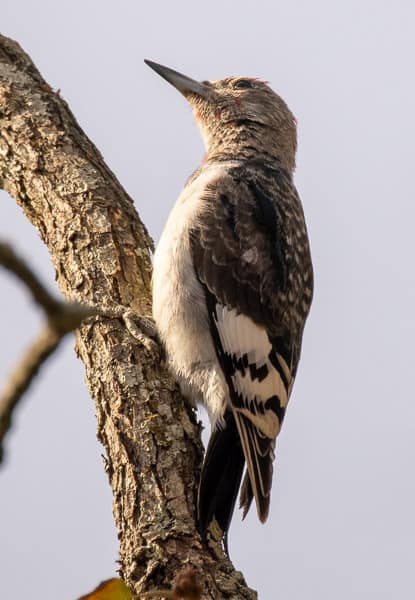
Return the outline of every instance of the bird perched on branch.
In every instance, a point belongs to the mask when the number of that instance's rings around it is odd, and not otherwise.
[[[245,517],[254,497],[259,518],[264,523],[269,511],[275,443],[282,424],[299,362],[303,331],[313,295],[313,273],[306,227],[301,203],[293,183],[296,147],[296,121],[286,104],[265,82],[253,78],[232,77],[217,81],[198,82],[153,61],[144,61],[186,97],[192,107],[206,146],[207,156],[201,167],[190,178],[170,214],[154,256],[153,291],[153,315],[172,370],[177,377],[186,396],[205,405],[211,420],[212,431],[202,470],[198,502],[198,521],[201,534],[205,541],[213,523],[218,525],[227,551],[227,534],[245,467],[246,471],[240,494],[240,504]]]

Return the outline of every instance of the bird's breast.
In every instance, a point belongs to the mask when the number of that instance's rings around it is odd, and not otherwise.
[[[204,291],[195,273],[191,252],[189,234],[204,209],[204,196],[207,187],[224,174],[226,167],[217,165],[204,168],[198,176],[190,180],[177,201],[170,214],[155,252],[153,264],[153,315],[161,338],[167,351],[170,365],[175,373],[181,380],[192,381],[201,393],[210,395],[209,389],[216,390],[211,393],[222,395],[220,388],[225,385],[221,374],[219,381],[216,375],[219,369],[210,331]]]

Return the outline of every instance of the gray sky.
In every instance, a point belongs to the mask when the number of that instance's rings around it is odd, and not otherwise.
[[[413,389],[413,353],[415,292],[413,224],[415,218],[413,172],[415,129],[414,41],[415,5],[412,0],[280,1],[153,2],[90,0],[1,0],[1,32],[21,42],[52,87],[59,88],[85,130],[133,198],[153,237],[157,239],[174,200],[204,153],[200,137],[185,100],[142,63],[145,56],[200,79],[216,79],[230,75],[257,76],[267,80],[283,96],[299,120],[299,148],[296,179],[307,217],[315,267],[316,291],[297,382],[278,445],[271,513],[266,526],[259,525],[254,510],[243,524],[236,513],[230,537],[231,557],[263,600],[354,600],[414,598],[415,480],[415,399]],[[7,437],[7,466],[0,471],[0,572],[2,597],[73,600],[116,572],[117,546],[111,511],[111,497],[100,459],[102,449],[95,439],[94,410],[83,383],[83,365],[75,358],[72,340],[68,340],[40,377],[17,413],[13,432]],[[39,316],[20,285],[0,272],[1,312],[0,382],[40,327]],[[43,245],[12,199],[0,193],[0,236],[10,239],[55,290],[53,272]]]

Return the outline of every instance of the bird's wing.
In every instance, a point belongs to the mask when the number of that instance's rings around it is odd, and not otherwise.
[[[229,388],[231,405],[246,461],[249,480],[245,481],[240,498],[246,512],[254,494],[260,519],[264,522],[268,512],[275,439],[281,426],[297,366],[302,330],[301,317],[289,314],[297,308],[290,299],[297,296],[292,279],[293,264],[298,257],[293,256],[290,244],[290,202],[302,214],[300,202],[290,179],[281,174],[262,180],[241,170],[234,169],[206,189],[204,197],[204,208],[190,234],[193,263],[199,280],[204,287],[211,331],[217,354]]]

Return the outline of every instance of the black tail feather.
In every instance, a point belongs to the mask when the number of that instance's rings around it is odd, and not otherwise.
[[[235,413],[235,420],[240,437],[247,465],[247,472],[242,486],[240,500],[240,505],[243,510],[243,518],[245,517],[250,507],[253,495],[255,498],[258,516],[261,522],[265,522],[268,516],[270,501],[270,493],[272,481],[274,452],[275,440],[266,437],[254,426],[250,420],[240,413]]]
[[[215,518],[223,533],[225,549],[228,555],[227,542],[227,534],[233,513],[236,500],[242,477],[245,461],[236,424],[232,413],[228,410],[224,417],[226,425],[222,428],[216,428],[212,433],[205,456],[199,488],[198,505],[198,522],[199,530],[203,540],[206,541],[209,526]]]
[[[246,519],[245,518],[250,508],[253,498],[253,493],[252,486],[250,481],[248,472],[246,472],[241,488],[240,497],[240,502],[239,506],[243,511],[242,519]]]

